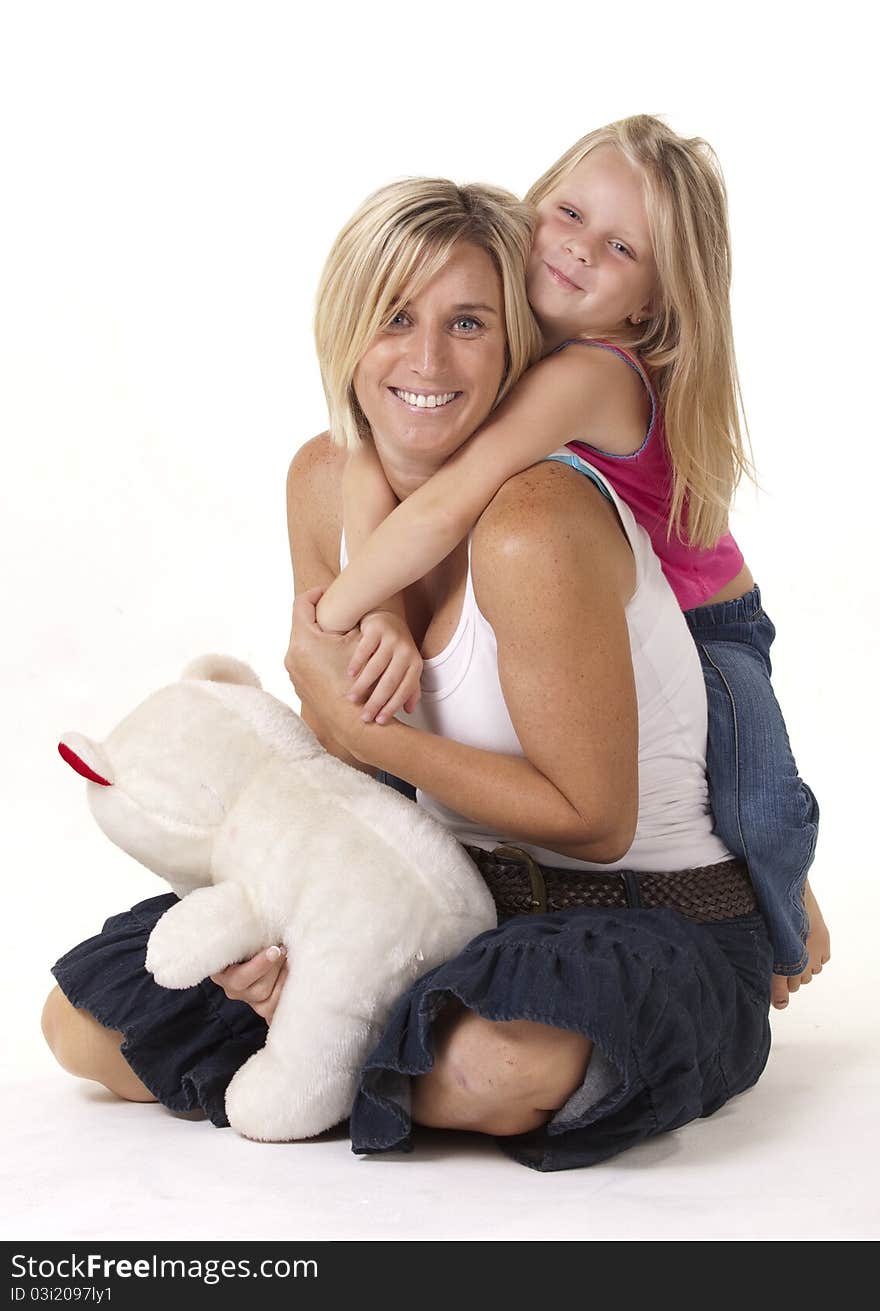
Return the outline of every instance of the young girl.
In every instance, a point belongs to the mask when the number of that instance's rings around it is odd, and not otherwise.
[[[351,451],[344,492],[344,520],[350,563],[319,601],[318,620],[325,629],[347,631],[360,622],[363,636],[351,666],[353,700],[365,701],[364,718],[382,723],[417,701],[421,661],[407,630],[399,592],[440,562],[469,531],[504,481],[541,459],[559,460],[590,476],[590,465],[606,476],[648,533],[699,649],[707,686],[709,717],[707,764],[716,829],[730,851],[747,862],[775,950],[773,1002],[778,1008],[829,959],[829,935],[805,878],[814,854],[819,809],[809,788],[799,779],[770,679],[769,648],[776,632],[761,608],[760,594],[726,523],[731,500],[741,473],[748,470],[738,419],[738,387],[729,308],[730,253],[724,185],[712,153],[704,141],[681,139],[655,117],[636,116],[594,131],[575,144],[531,189],[526,198],[538,214],[528,274],[528,296],[544,338],[545,357],[532,367],[467,445],[422,487],[398,506],[370,444],[346,432]],[[412,441],[429,432],[433,413],[462,399],[444,372],[444,339],[431,339],[403,304],[385,331],[418,335],[420,367],[409,391],[389,385],[389,394],[412,415]],[[454,325],[456,336],[481,334],[480,307],[466,306]]]

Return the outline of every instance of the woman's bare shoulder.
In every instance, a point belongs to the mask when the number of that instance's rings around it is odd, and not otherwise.
[[[495,578],[514,570],[525,587],[531,579],[537,586],[547,568],[595,571],[598,563],[605,562],[612,577],[618,581],[624,596],[632,593],[632,553],[615,508],[590,479],[559,462],[542,461],[505,482],[475,527],[472,545],[472,559],[475,586],[488,597]]]
[[[316,558],[325,564],[334,576],[338,572],[340,535],[342,523],[342,477],[347,457],[346,449],[333,442],[329,433],[324,433],[306,442],[293,456],[288,470],[286,492],[288,531],[295,572],[297,556],[308,562],[303,569],[310,579],[313,575],[311,561]]]
[[[346,449],[333,441],[329,432],[325,432],[308,441],[297,450],[290,463],[287,478],[288,495],[293,491],[299,494],[310,494],[326,488],[340,479],[347,457]]]
[[[474,533],[474,548],[483,551],[496,551],[505,543],[520,541],[526,544],[545,539],[560,540],[576,526],[582,541],[605,538],[610,530],[619,532],[616,512],[593,481],[564,464],[551,460],[543,460],[507,480],[499,490],[479,520]]]

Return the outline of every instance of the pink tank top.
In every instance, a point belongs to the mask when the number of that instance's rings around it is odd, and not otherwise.
[[[562,344],[558,349],[571,345],[595,346],[612,351],[627,362],[640,376],[650,395],[652,409],[648,432],[639,450],[629,455],[615,455],[578,441],[567,442],[567,448],[604,474],[620,497],[629,505],[636,519],[647,531],[666,577],[683,611],[702,604],[734,578],[744,566],[743,556],[731,534],[726,532],[711,549],[696,549],[674,534],[667,539],[667,526],[672,494],[672,469],[666,442],[662,411],[654,387],[638,358],[618,346],[598,340],[575,339]]]

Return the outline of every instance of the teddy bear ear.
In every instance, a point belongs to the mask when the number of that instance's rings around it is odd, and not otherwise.
[[[186,680],[208,681],[250,686],[260,689],[262,685],[257,675],[249,665],[230,656],[219,654],[207,654],[194,659],[184,670],[181,677]]]
[[[63,759],[78,773],[90,781],[103,786],[110,786],[114,783],[113,771],[109,760],[98,745],[79,733],[66,733],[59,742],[58,750]]]

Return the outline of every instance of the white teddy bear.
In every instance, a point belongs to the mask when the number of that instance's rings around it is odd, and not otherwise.
[[[163,915],[150,936],[145,966],[167,988],[184,989],[272,944],[285,943],[290,971],[264,1047],[237,1071],[226,1092],[229,1124],[246,1137],[274,1142],[310,1137],[345,1119],[350,1110],[360,1068],[396,1000],[417,977],[455,954],[475,935],[496,925],[495,904],[472,862],[451,834],[410,801],[328,754],[293,710],[265,692],[251,668],[229,657],[207,655],[189,665],[180,681],[153,694],[121,722],[101,745],[73,732],[62,737],[58,751],[88,782],[88,800],[98,824],[117,845],[165,879],[182,900]]]

